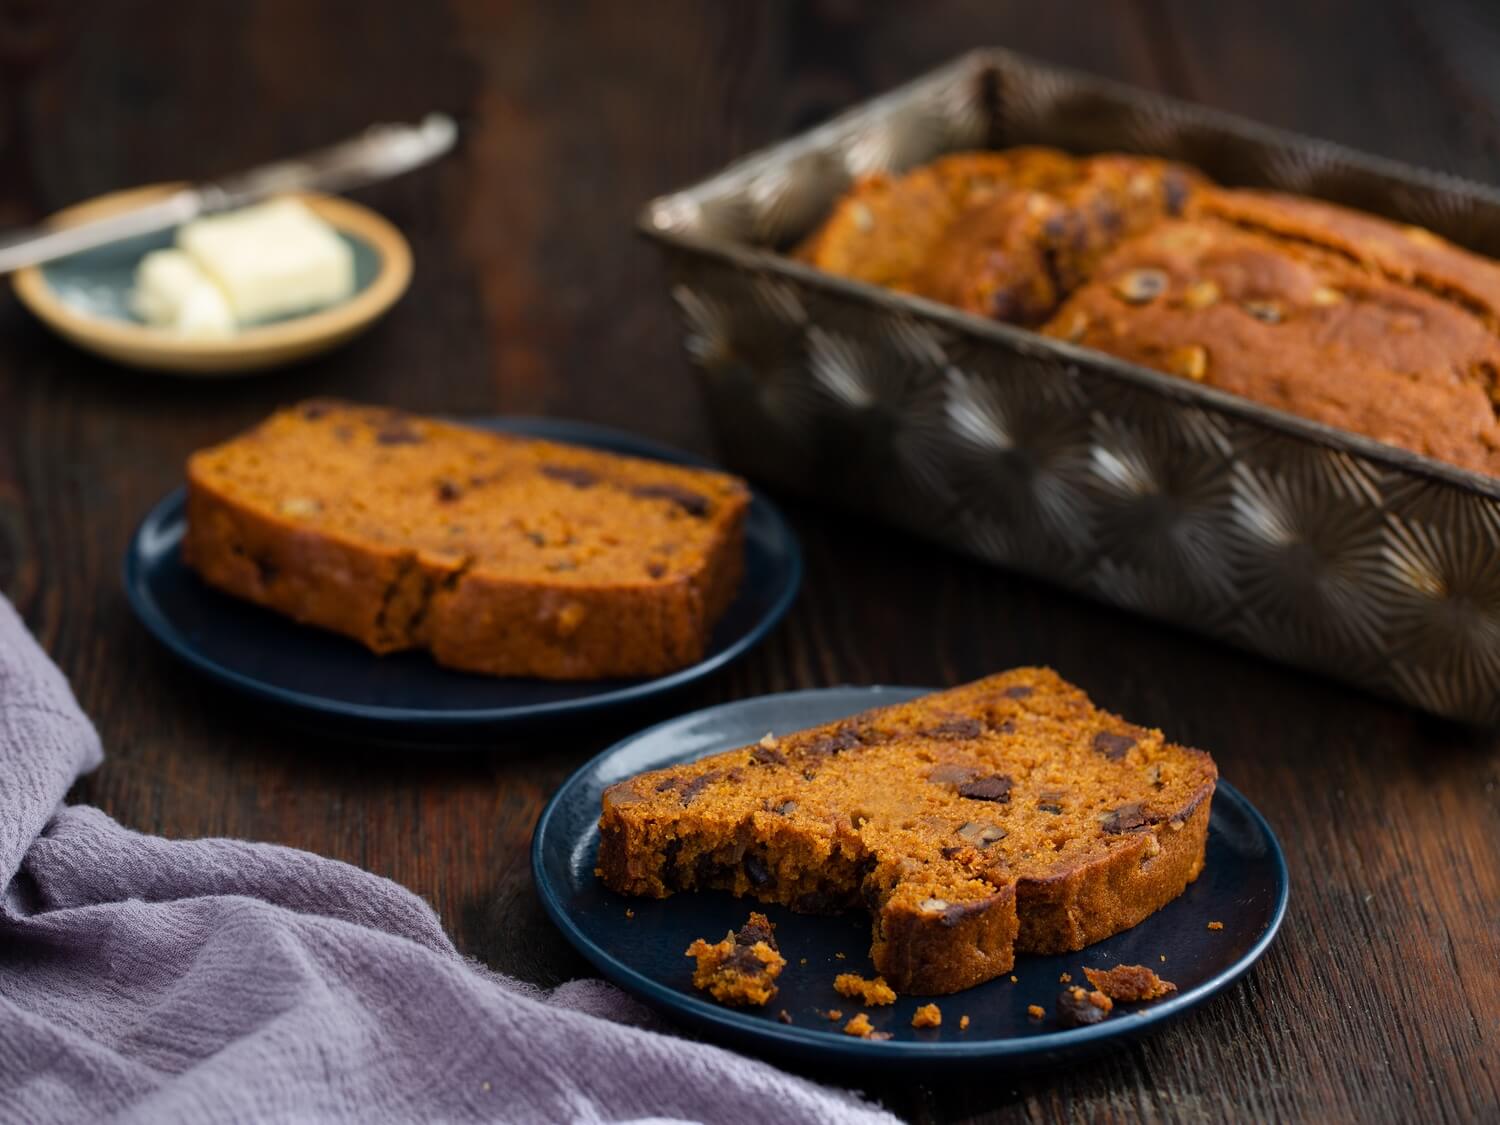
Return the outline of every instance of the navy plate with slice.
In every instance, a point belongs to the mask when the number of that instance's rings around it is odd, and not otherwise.
[[[861,913],[826,918],[799,914],[720,893],[684,893],[664,900],[632,899],[609,892],[595,876],[600,798],[606,786],[637,773],[753,742],[769,730],[800,729],[924,694],[921,689],[845,687],[768,696],[725,704],[665,722],[617,744],[581,768],[561,788],[540,817],[533,839],[533,874],[545,908],[566,938],[608,978],[699,1031],[747,1049],[799,1060],[867,1064],[1051,1063],[1133,1039],[1205,1000],[1243,974],[1268,947],[1285,915],[1289,877],[1281,849],[1265,820],[1233,787],[1221,781],[1213,800],[1205,870],[1181,897],[1134,928],[1074,954],[1018,957],[1014,975],[944,997],[900,997],[894,1005],[869,1009],[837,994],[831,984],[841,971],[875,975],[868,958],[869,919]],[[764,1009],[725,1009],[693,990],[686,948],[698,936],[714,940],[743,924],[751,908],[763,910],[777,926],[777,941],[788,963],[778,981],[780,992]],[[1083,967],[1108,968],[1120,963],[1146,965],[1177,985],[1179,991],[1156,1003],[1117,1004],[1111,1017],[1096,1026],[1060,1030],[1053,1011],[1064,971],[1084,985]],[[863,1010],[876,1030],[890,1033],[890,1040],[858,1039],[843,1034],[842,1025]],[[944,1018],[939,1029],[912,1029],[913,1010],[925,1002],[937,1002]],[[1048,1015],[1040,1022],[1027,1015],[1028,1005],[1041,1005]],[[820,1015],[831,1008],[843,1011],[837,1022]]]
[[[637,702],[696,681],[727,665],[762,639],[787,611],[801,582],[802,564],[798,542],[778,511],[760,492],[754,492],[746,524],[746,570],[739,594],[714,630],[702,662],[658,678],[569,681],[490,677],[440,667],[424,653],[410,652],[377,657],[352,639],[304,625],[206,586],[180,559],[186,490],[177,489],[157,505],[138,528],[125,558],[124,579],[131,606],[145,626],[178,657],[213,679],[290,713],[302,723],[374,740],[425,743],[473,741],[502,727],[564,718]],[[690,455],[614,430],[574,421],[533,418],[466,419],[466,424],[680,464],[705,464]]]

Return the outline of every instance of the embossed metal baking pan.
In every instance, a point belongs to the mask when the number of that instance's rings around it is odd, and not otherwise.
[[[983,50],[645,207],[639,225],[664,251],[687,342],[725,458],[742,472],[879,518],[952,547],[1459,720],[1500,723],[1500,482],[1192,383],[935,303],[818,272],[779,253],[814,226],[855,176],[879,169],[905,169],[956,149],[1042,143],[1080,152],[1120,149],[1193,163],[1223,184],[1274,188],[1333,200],[1427,227],[1477,251],[1500,257],[1500,192],[993,50]]]

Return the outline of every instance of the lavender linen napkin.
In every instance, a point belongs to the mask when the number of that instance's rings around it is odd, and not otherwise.
[[[642,1119],[717,1122],[872,1122],[892,1119],[867,1104],[720,1049],[632,1026],[650,1019],[638,1005],[605,983],[581,979],[546,994],[460,958],[426,903],[386,879],[296,849],[226,840],[171,841],[127,831],[97,809],[60,804],[73,779],[101,762],[100,741],[59,673],[0,596],[0,1013],[0,1121],[33,1123],[107,1119],[136,1122],[339,1121],[443,1121],[594,1122]]]

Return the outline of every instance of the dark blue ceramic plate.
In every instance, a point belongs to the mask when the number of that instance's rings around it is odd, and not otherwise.
[[[752,904],[721,893],[686,894],[659,901],[625,898],[606,890],[595,876],[600,798],[607,785],[640,772],[752,742],[769,730],[786,732],[921,695],[917,688],[843,688],[762,697],[726,704],[665,722],[622,742],[588,763],[563,785],[537,822],[532,855],[534,878],[546,910],[568,940],[607,977],[707,1034],[759,1052],[836,1063],[1044,1063],[1131,1040],[1205,1000],[1244,973],[1269,945],[1285,913],[1289,880],[1282,852],[1266,821],[1234,788],[1221,782],[1214,797],[1205,871],[1180,898],[1133,929],[1074,954],[1019,957],[1015,984],[1004,978],[936,1001],[944,1014],[941,1029],[915,1031],[909,1024],[922,998],[902,997],[891,1007],[865,1008],[833,992],[833,977],[845,970],[874,975],[868,959],[869,921],[859,913],[831,918],[797,915],[776,906],[760,908],[778,925],[777,940],[789,963],[779,979],[780,992],[765,1011],[721,1008],[691,987],[692,963],[682,952],[698,936],[716,940],[743,923]],[[1155,1004],[1122,1004],[1099,1025],[1061,1031],[1052,1017],[1063,971],[1083,984],[1082,967],[1110,967],[1119,963],[1147,965],[1178,986],[1179,992]],[[873,1026],[894,1036],[887,1041],[852,1039],[818,1010],[867,1011]],[[1048,1010],[1048,1019],[1034,1022],[1025,1009],[1035,1003]],[[790,1013],[792,1025],[777,1022],[781,1008]],[[963,1013],[972,1019],[966,1032],[957,1027]],[[1207,930],[1208,921],[1223,921],[1222,931]]]
[[[351,639],[306,626],[209,588],[181,563],[179,547],[184,528],[184,491],[178,488],[144,519],[127,552],[123,575],[131,605],[145,626],[177,656],[212,678],[320,726],[331,726],[367,738],[423,742],[462,741],[506,725],[569,716],[638,701],[682,686],[722,668],[758,642],[783,616],[798,590],[802,571],[801,552],[791,530],[765,496],[755,492],[746,525],[746,573],[738,596],[715,629],[704,661],[664,677],[573,682],[494,678],[442,668],[421,652],[376,657]],[[471,424],[675,463],[702,464],[689,455],[602,427],[555,419],[502,418],[475,420]]]

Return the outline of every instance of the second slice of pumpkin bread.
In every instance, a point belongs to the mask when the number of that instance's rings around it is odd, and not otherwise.
[[[731,602],[742,575],[748,487],[736,477],[568,445],[504,435],[378,408],[317,399],[279,412],[248,433],[193,455],[189,462],[185,560],[207,583],[316,626],[350,635],[378,653],[425,647],[440,664],[490,674],[570,679],[661,674],[702,659],[712,627]]]
[[[817,914],[861,906],[873,914],[872,958],[877,970],[900,992],[935,994],[956,991],[1010,971],[1016,952],[1074,951],[1134,925],[1175,898],[1202,869],[1216,768],[1207,754],[1168,743],[1159,731],[1141,728],[1092,706],[1083,692],[1047,669],[1021,668],[954,689],[793,734],[769,735],[758,744],[630,778],[604,793],[598,873],[617,892],[658,897],[692,889],[721,889]]]

